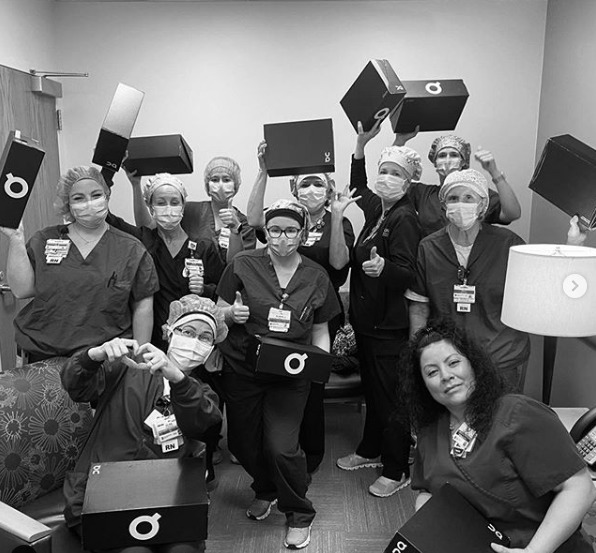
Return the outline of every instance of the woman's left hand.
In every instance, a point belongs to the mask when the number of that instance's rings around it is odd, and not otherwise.
[[[147,343],[139,347],[137,355],[142,355],[144,361],[148,366],[151,374],[155,375],[159,371],[168,381],[177,382],[184,378],[184,373],[170,361],[165,353],[151,343]]]
[[[497,168],[496,163],[494,156],[490,151],[483,149],[479,146],[477,150],[474,155],[475,159],[481,164],[483,170],[487,171],[493,178],[497,177],[499,173]]]
[[[370,252],[370,259],[362,263],[362,269],[365,274],[370,277],[374,278],[378,278],[381,274],[383,270],[385,263],[385,259],[377,254],[377,247],[374,245]]]

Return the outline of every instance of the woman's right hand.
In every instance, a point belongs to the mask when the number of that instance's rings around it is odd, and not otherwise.
[[[259,169],[263,172],[267,172],[267,167],[265,157],[266,150],[267,148],[267,144],[265,140],[264,140],[259,143],[257,151],[259,165]]]
[[[99,362],[107,361],[111,362],[126,356],[130,356],[131,350],[133,355],[136,355],[139,349],[139,345],[137,341],[132,339],[115,338],[99,346],[88,349],[88,356],[94,361]]]
[[[579,223],[579,217],[576,215],[570,219],[569,228],[567,235],[567,245],[583,246],[584,243],[587,237],[587,233],[584,228],[581,227]]]
[[[420,127],[418,124],[413,131],[409,133],[396,133],[394,141],[392,146],[399,146],[397,147],[405,146],[406,142],[416,137],[419,132]]]
[[[124,163],[128,157],[128,151],[127,151],[121,166],[125,173],[129,181],[133,187],[140,186],[141,182],[141,176],[137,176],[137,170],[130,172],[126,167]]]
[[[250,312],[249,307],[244,305],[240,291],[236,291],[236,297],[234,303],[230,307],[230,314],[232,319],[235,324],[243,324],[247,322],[250,316]]]
[[[330,208],[332,216],[339,217],[343,217],[346,208],[351,204],[361,199],[361,196],[353,197],[354,192],[355,194],[355,189],[350,189],[348,184],[342,192],[337,192],[333,197],[330,204]]]
[[[12,240],[13,239],[24,241],[24,229],[22,221],[21,221],[17,229],[10,228],[8,227],[4,227],[0,226],[0,232]]]
[[[202,275],[198,274],[191,274],[189,277],[189,291],[193,294],[202,295],[204,288],[204,280]]]

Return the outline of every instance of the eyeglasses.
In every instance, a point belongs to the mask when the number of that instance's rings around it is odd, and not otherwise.
[[[267,227],[266,230],[270,237],[275,238],[279,238],[282,233],[289,239],[293,239],[297,237],[300,233],[302,229],[294,227],[288,227],[285,229],[275,226],[272,227]]]
[[[174,328],[173,331],[175,334],[180,335],[187,338],[197,339],[202,342],[211,343],[211,336],[206,336],[205,332],[198,333],[191,327],[184,327]]]

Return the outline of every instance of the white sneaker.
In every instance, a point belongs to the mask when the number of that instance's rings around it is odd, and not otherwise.
[[[404,474],[400,480],[398,481],[381,476],[369,487],[369,492],[374,496],[383,498],[391,496],[400,490],[406,487],[410,484],[410,478]]]
[[[343,470],[356,470],[362,468],[373,468],[382,467],[383,465],[380,460],[380,457],[372,458],[366,458],[354,453],[348,455],[340,458],[335,462],[339,468]]]

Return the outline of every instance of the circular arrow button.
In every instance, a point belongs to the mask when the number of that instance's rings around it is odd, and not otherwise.
[[[563,282],[563,290],[565,294],[569,297],[573,299],[581,298],[587,291],[588,285],[586,279],[582,275],[576,274],[571,274],[566,277]]]

